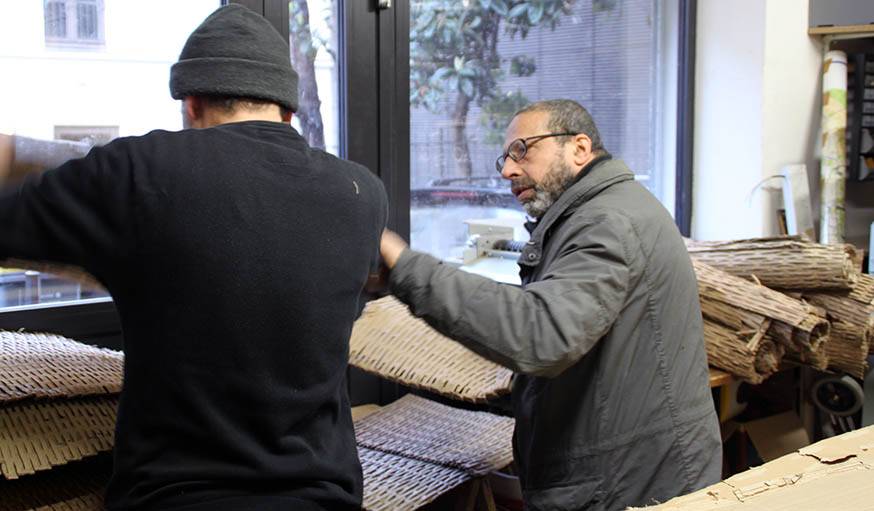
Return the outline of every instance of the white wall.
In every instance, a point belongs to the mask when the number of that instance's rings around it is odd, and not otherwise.
[[[171,99],[168,86],[170,66],[175,62],[188,35],[206,16],[220,5],[219,0],[152,0],[145,9],[128,2],[105,1],[105,45],[68,47],[45,44],[42,2],[31,0],[4,0],[0,5],[0,66],[3,78],[0,83],[0,131],[51,139],[56,125],[95,125],[118,126],[120,135],[142,134],[154,128],[181,129],[180,103]]]
[[[764,176],[778,174],[786,164],[806,163],[809,173],[819,176],[819,130],[821,114],[821,83],[822,47],[820,39],[808,36],[808,0],[767,0],[766,9],[767,28],[765,36],[765,54],[763,104],[763,139],[762,172]],[[775,234],[779,232],[773,212],[781,205],[779,193],[765,195],[772,200],[766,202],[764,210],[764,234]],[[815,182],[810,184],[812,194]],[[774,181],[775,185],[779,186],[781,181]]]
[[[818,42],[807,35],[808,0],[700,0],[698,6],[693,187],[693,238],[708,240],[751,237],[774,234],[776,229],[775,216],[779,195],[763,190],[753,194],[753,190],[764,178],[778,173],[784,164],[805,163],[811,168],[819,168],[815,153],[819,116],[819,73],[821,58]]]
[[[760,201],[747,202],[749,191],[762,176],[762,103],[765,27],[765,6],[762,0],[701,0],[698,4],[696,35],[695,117],[693,171],[693,203],[692,236],[697,239],[721,239],[738,238],[757,234],[761,228]]]

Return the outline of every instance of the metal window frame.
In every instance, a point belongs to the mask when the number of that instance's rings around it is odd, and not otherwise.
[[[695,44],[696,34],[697,0],[679,0],[679,24],[677,104],[676,186],[675,205],[675,221],[682,235],[691,236],[692,208],[694,125],[695,76]]]
[[[338,0],[339,52],[341,74],[340,109],[341,120],[340,149],[343,157],[362,164],[378,175],[385,185],[390,201],[389,227],[408,239],[410,226],[409,73],[409,0],[398,0],[389,8],[379,8],[377,0]],[[35,331],[50,331],[96,344],[117,348],[121,347],[121,325],[113,303],[108,300],[33,307],[22,307],[0,311],[0,329],[23,329]],[[676,221],[682,233],[687,236],[691,225],[692,199],[692,147],[694,104],[695,19],[697,0],[680,0],[679,46]],[[288,0],[223,0],[222,4],[239,3],[263,14],[284,36],[288,37]],[[350,380],[362,379],[352,373]],[[384,386],[378,391],[385,396]]]

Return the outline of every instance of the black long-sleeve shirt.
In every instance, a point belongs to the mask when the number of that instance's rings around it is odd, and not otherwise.
[[[118,413],[112,478],[105,502],[110,509],[171,508],[198,509],[308,509],[308,502],[331,510],[361,506],[362,480],[345,386],[349,334],[361,307],[360,296],[369,270],[376,262],[380,234],[386,222],[387,202],[381,182],[365,168],[310,148],[292,127],[278,123],[252,121],[178,132],[155,131],[144,136],[119,139],[0,194],[0,256],[77,264],[94,274],[112,294],[123,325],[126,375]]]

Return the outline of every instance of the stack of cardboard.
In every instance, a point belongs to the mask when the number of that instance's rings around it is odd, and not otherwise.
[[[414,396],[407,396],[356,423],[356,433],[365,477],[364,508],[370,510],[412,510],[428,503],[463,483],[472,479],[484,487],[483,492],[492,495],[483,476],[507,466],[512,460],[511,441],[514,419],[483,412],[473,412],[439,404]],[[459,401],[480,402],[509,393],[512,374],[510,370],[488,361],[457,343],[439,334],[422,320],[413,316],[406,305],[389,296],[369,303],[354,327],[350,342],[350,363],[381,377]]]
[[[94,459],[112,449],[118,394],[121,390],[123,359],[122,353],[88,346],[56,335],[0,332],[0,425],[0,495],[0,511],[8,509],[101,509],[102,491],[109,476],[110,468],[107,460]]]
[[[826,245],[805,241],[795,237],[785,237],[719,242],[687,241],[687,247],[695,264],[705,321],[705,337],[711,364],[755,383],[759,382],[773,372],[784,352],[787,359],[817,368],[846,372],[861,379],[867,370],[867,358],[874,333],[874,278],[861,273],[858,253],[850,245]]]

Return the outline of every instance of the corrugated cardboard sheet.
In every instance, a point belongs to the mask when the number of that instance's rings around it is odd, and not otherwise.
[[[26,402],[0,407],[0,478],[13,479],[108,451],[112,449],[118,397],[114,396],[94,396],[58,401],[46,401]]]
[[[0,404],[32,398],[64,398],[100,394],[117,394],[121,391],[124,356],[119,352],[87,345],[53,334],[0,331]]]
[[[822,441],[737,475],[717,484],[688,495],[676,498],[664,504],[645,509],[662,511],[761,510],[775,511],[826,510],[874,510],[874,425],[860,430]]]

